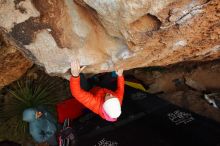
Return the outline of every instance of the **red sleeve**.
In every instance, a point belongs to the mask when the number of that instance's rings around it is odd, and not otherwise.
[[[86,107],[93,111],[93,112],[98,113],[99,111],[99,107],[98,109],[100,102],[97,100],[99,99],[89,92],[85,91],[86,90],[81,89],[80,84],[80,77],[76,77],[76,78],[72,76],[70,79],[70,87],[72,95],[81,103]]]
[[[124,77],[122,76],[118,76],[117,81],[117,91],[116,89],[115,93],[119,99],[120,103],[122,104],[123,99],[124,95]]]

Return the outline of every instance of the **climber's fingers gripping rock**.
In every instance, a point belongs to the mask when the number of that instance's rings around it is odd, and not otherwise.
[[[86,66],[84,66],[80,68],[80,64],[78,59],[76,59],[72,61],[71,64],[71,73],[74,77],[78,77],[81,72],[83,71]]]

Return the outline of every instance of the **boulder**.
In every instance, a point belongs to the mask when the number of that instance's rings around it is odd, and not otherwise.
[[[17,44],[13,46],[23,53],[25,57],[34,63],[44,67],[46,72],[51,75],[55,75],[64,77],[68,79],[70,74],[70,62],[74,59],[80,59],[80,65],[86,65],[85,73],[97,73],[111,71],[120,66],[126,70],[138,67],[149,66],[164,66],[180,62],[197,60],[202,61],[217,59],[220,55],[220,5],[219,0],[199,0],[195,1],[187,0],[168,0],[164,1],[158,0],[70,0],[52,0],[48,1],[42,0],[0,0],[0,28],[6,32],[9,40],[13,40]]]

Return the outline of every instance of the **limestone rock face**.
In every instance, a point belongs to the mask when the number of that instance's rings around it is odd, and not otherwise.
[[[126,0],[28,0],[0,0],[0,27],[5,30],[10,37],[9,39],[15,40],[16,44],[21,46],[19,50],[35,63],[44,67],[47,73],[58,75],[68,78],[71,60],[76,58],[80,59],[80,63],[87,66],[85,72],[96,73],[115,70],[113,69],[119,66],[128,69],[145,66],[163,66],[179,62],[193,60],[211,60],[220,57],[220,4],[219,0],[198,0],[194,1],[190,0]]]

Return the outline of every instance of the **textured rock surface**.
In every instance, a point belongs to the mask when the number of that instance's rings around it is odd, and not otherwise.
[[[164,68],[141,69],[135,69],[125,73],[131,75],[132,75],[137,79],[142,81],[145,85],[149,87],[148,92],[153,93],[159,93],[163,92],[166,93],[170,93],[178,91],[182,91],[195,90],[201,92],[205,91],[206,92],[220,92],[220,78],[218,77],[220,74],[220,60],[215,60],[217,61],[203,62],[192,62],[177,64]]]
[[[207,102],[204,98],[204,93],[220,93],[220,81],[219,77],[220,73],[220,59],[215,61],[205,62],[196,62],[183,63],[175,65],[169,66],[169,68],[162,68],[140,69],[135,69],[125,73],[129,75],[134,75],[136,79],[142,81],[145,85],[149,87],[148,92],[153,93],[161,93],[157,95],[174,104],[182,107],[199,114],[213,119],[220,122],[220,110],[214,107]],[[220,100],[219,96],[215,99]]]
[[[24,74],[27,70],[29,68],[32,66],[32,62],[31,61],[26,59],[21,53],[21,52],[17,50],[18,46],[12,41],[9,41],[6,34],[0,28],[0,89],[5,86],[16,80]]]
[[[79,58],[81,65],[88,65],[84,72],[101,72],[113,70],[115,66],[121,66],[126,69],[144,66],[163,66],[179,62],[193,60],[209,60],[218,58],[220,55],[220,5],[219,0],[184,0],[180,1],[176,0],[112,0],[52,0],[48,1],[42,0],[0,0],[0,27],[4,28],[11,37],[23,48],[23,52],[36,63],[44,67],[47,73],[59,75],[66,77],[69,73],[70,63],[74,58]]]

